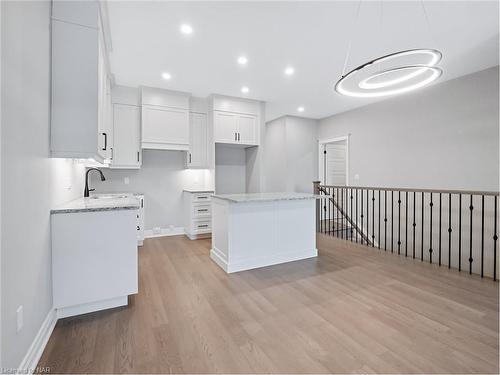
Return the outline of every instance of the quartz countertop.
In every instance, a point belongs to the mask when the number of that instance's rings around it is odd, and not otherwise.
[[[139,200],[135,196],[136,194],[129,193],[117,194],[94,194],[87,198],[78,198],[51,210],[51,214],[86,212],[115,210],[123,210],[138,209],[140,204]]]
[[[213,190],[194,189],[183,189],[184,192],[193,193],[212,193],[215,191]]]
[[[241,203],[254,202],[271,201],[294,200],[316,199],[320,199],[322,196],[309,193],[283,192],[277,192],[273,193],[258,193],[236,194],[217,194],[212,197],[216,198],[229,201],[233,203]]]

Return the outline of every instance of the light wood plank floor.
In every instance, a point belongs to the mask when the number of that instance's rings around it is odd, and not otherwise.
[[[181,236],[146,240],[140,251],[140,290],[138,295],[130,297],[130,306],[59,321],[39,363],[58,373],[122,373],[333,373],[370,372],[389,373],[499,373],[498,320],[498,283],[443,268],[327,237],[318,234],[319,258],[227,275],[209,259],[210,240],[191,241]]]

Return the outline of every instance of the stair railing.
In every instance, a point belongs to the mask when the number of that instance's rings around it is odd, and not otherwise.
[[[317,180],[313,185],[315,193],[324,197],[317,201],[316,223],[318,232],[356,242],[375,248],[451,268],[455,268],[461,271],[466,269],[470,274],[474,273],[498,280],[498,200],[499,192],[481,191],[420,189],[322,185]]]

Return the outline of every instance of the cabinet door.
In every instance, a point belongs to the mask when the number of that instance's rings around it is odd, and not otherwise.
[[[257,139],[257,120],[256,116],[248,115],[238,115],[238,139],[239,143],[253,145],[258,144]]]
[[[189,142],[189,113],[187,110],[174,108],[154,106],[150,106],[142,105],[142,138],[143,148],[188,150]]]
[[[238,143],[237,139],[238,115],[233,113],[219,112],[214,112],[214,136],[215,142],[222,143]]]
[[[140,116],[139,107],[129,105],[115,104],[114,108],[113,140],[113,156],[111,166],[123,168],[127,167],[136,168],[140,166]]]
[[[190,149],[188,155],[188,167],[197,168],[208,168],[208,136],[207,115],[200,113],[190,113],[190,129],[189,133],[190,137]]]
[[[100,34],[99,36],[98,51],[98,91],[97,95],[98,107],[98,153],[102,158],[106,158],[109,147],[109,136],[106,124],[108,112],[106,112],[107,90],[107,76],[102,39]]]

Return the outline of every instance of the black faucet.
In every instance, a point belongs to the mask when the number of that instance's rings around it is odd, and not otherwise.
[[[100,169],[94,168],[89,168],[86,172],[85,178],[85,182],[84,197],[89,197],[89,193],[90,191],[94,191],[96,189],[89,189],[88,186],[88,180],[89,172],[91,172],[93,170],[97,171],[100,173],[101,181],[105,181],[105,177]]]

